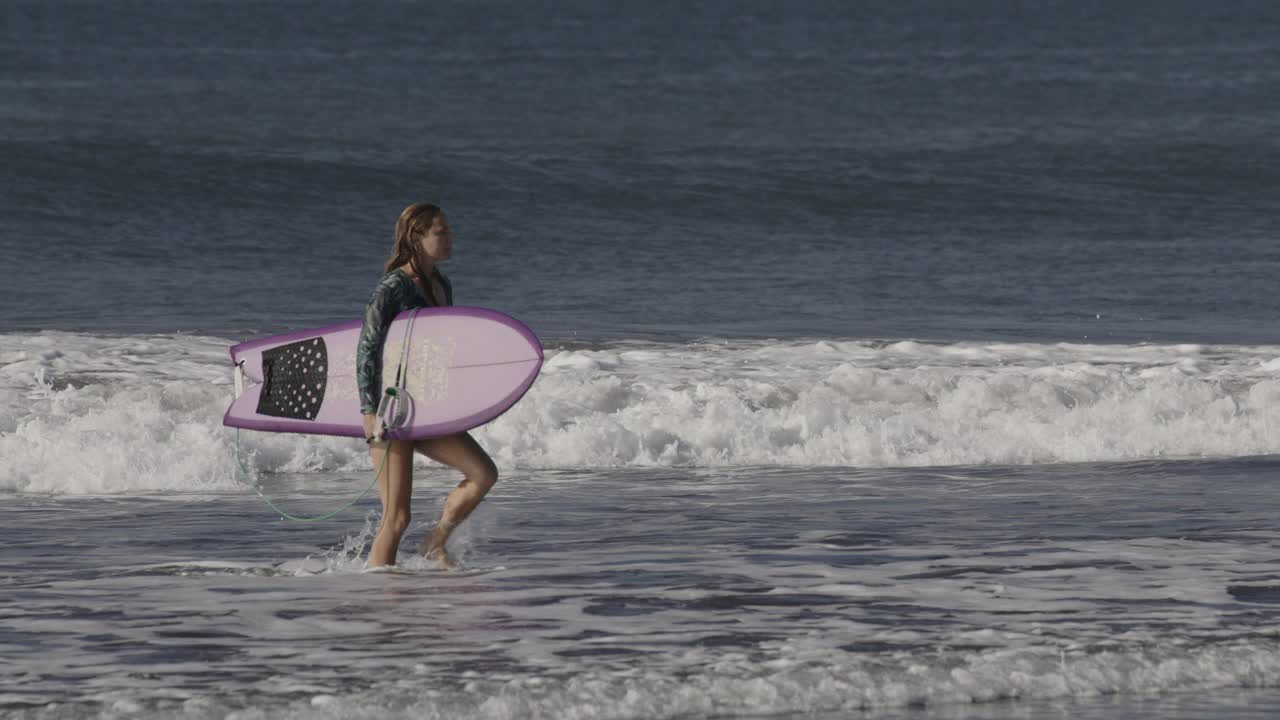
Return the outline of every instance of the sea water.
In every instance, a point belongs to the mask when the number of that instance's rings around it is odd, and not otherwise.
[[[1280,535],[1275,528],[1280,387],[1277,101],[1280,12],[1270,4],[942,3],[444,3],[138,2],[108,5],[22,0],[0,7],[0,692],[0,714],[13,717],[376,718],[1271,718],[1280,710]],[[496,460],[502,478],[450,545],[462,568],[443,572],[412,554],[458,475],[419,458],[412,525],[396,568],[370,571],[363,563],[378,520],[376,496],[327,521],[285,522],[258,495],[295,514],[323,515],[367,488],[373,467],[359,440],[231,431],[220,420],[233,391],[227,347],[244,339],[357,318],[382,269],[399,209],[423,198],[443,204],[458,236],[449,272],[458,303],[495,307],[525,320],[543,340],[547,360],[536,384],[513,410],[472,433]]]

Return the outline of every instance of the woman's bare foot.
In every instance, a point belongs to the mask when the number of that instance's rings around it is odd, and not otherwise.
[[[444,523],[438,523],[427,538],[419,545],[418,552],[430,560],[434,560],[444,569],[456,569],[456,565],[447,554],[446,547],[447,541],[454,527]]]
[[[453,570],[457,569],[457,565],[448,555],[444,548],[438,548],[425,554],[426,559],[436,562],[440,569],[449,570]]]

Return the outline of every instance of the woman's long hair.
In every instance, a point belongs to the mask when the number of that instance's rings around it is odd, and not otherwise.
[[[389,272],[396,268],[407,264],[420,279],[427,283],[429,277],[425,271],[431,265],[422,256],[420,240],[428,234],[435,220],[443,212],[437,205],[423,202],[410,205],[403,210],[395,225],[395,241],[390,258],[386,263],[385,272]]]

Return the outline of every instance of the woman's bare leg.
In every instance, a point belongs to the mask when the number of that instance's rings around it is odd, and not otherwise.
[[[497,470],[491,458],[468,433],[463,432],[443,437],[420,440],[415,443],[415,449],[432,459],[462,472],[465,477],[447,498],[438,523],[430,534],[419,546],[418,551],[426,556],[437,558],[443,565],[452,566],[446,551],[446,544],[450,535],[456,527],[468,517],[497,480]]]
[[[400,540],[410,521],[413,445],[410,441],[386,441],[372,444],[370,450],[376,473],[380,468],[377,483],[383,509],[379,527],[371,547],[368,562],[370,567],[394,564]],[[383,453],[389,454],[383,463]]]

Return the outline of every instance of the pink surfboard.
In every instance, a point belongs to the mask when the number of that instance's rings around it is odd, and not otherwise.
[[[514,405],[533,384],[543,362],[542,344],[524,324],[504,314],[478,307],[441,307],[404,311],[392,322],[383,347],[382,389],[396,383],[397,369],[404,357],[399,396],[407,412],[400,427],[387,429],[386,438],[417,439],[447,435],[486,424]],[[236,382],[236,397],[224,416],[224,425],[256,430],[364,437],[356,379],[356,349],[362,321],[358,321],[248,341],[230,348]]]

